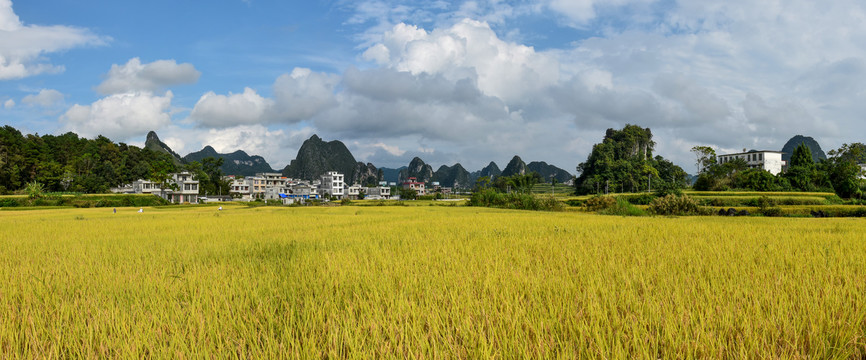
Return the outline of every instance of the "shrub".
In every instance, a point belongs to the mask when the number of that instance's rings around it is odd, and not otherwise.
[[[643,194],[639,195],[633,195],[624,197],[630,204],[639,205],[649,205],[650,202],[657,197],[657,195],[647,194]],[[661,195],[666,196],[667,194]]]
[[[770,217],[778,217],[783,215],[783,210],[779,207],[766,207],[768,208],[764,208],[760,209],[760,213],[765,216]]]
[[[16,207],[20,205],[19,202],[12,198],[6,198],[4,199],[0,199],[0,207]]]
[[[756,201],[756,206],[762,210],[772,207],[776,206],[778,203],[776,200],[767,196],[760,196]]]
[[[613,206],[599,212],[599,213],[609,215],[632,216],[646,216],[647,214],[645,211],[637,207],[624,198],[616,198],[616,202]]]
[[[612,196],[596,196],[586,200],[585,204],[587,211],[599,211],[608,209],[613,207],[617,205],[617,200]]]
[[[649,206],[649,211],[654,214],[659,215],[710,215],[709,210],[707,210],[698,205],[697,201],[687,196],[668,195],[668,196],[657,198],[652,201]]]
[[[682,189],[674,183],[668,182],[662,182],[657,188],[654,192],[655,197],[662,197],[673,194],[678,196],[682,194]]]
[[[34,182],[27,183],[25,188],[29,198],[32,199],[36,199],[42,197],[44,192],[44,188],[42,184],[32,181]]]
[[[833,194],[835,195],[829,196],[825,200],[827,204],[834,205],[843,204],[844,200],[837,195]]]
[[[553,198],[537,198],[531,194],[519,193],[502,193],[492,189],[485,189],[475,192],[470,198],[467,205],[472,206],[492,207],[512,209],[557,211],[562,210],[563,206],[561,203]]]

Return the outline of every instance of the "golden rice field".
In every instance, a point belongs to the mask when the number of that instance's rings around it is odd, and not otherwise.
[[[228,206],[222,212],[213,207],[127,209],[81,209],[0,211],[0,358],[665,358],[863,358],[866,354],[866,219],[843,218],[614,217],[583,213],[546,213],[445,206],[381,207],[252,208]]]

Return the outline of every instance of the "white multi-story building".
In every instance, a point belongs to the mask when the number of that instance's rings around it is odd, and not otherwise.
[[[191,173],[187,172],[173,173],[172,180],[176,188],[167,193],[167,200],[173,203],[182,203],[186,202],[191,203],[198,203],[199,181],[195,180],[194,179]]]
[[[142,194],[153,194],[164,198],[173,203],[198,203],[199,181],[193,179],[192,173],[184,172],[171,174],[168,186],[161,190],[159,183],[153,181],[141,179],[133,182],[131,188],[133,193]]]
[[[786,162],[782,160],[782,152],[765,150],[763,151],[751,151],[747,152],[721,155],[717,156],[719,164],[723,164],[738,159],[744,160],[749,168],[756,169],[761,169],[769,172],[774,175],[778,175],[786,164]]]
[[[345,183],[344,182],[344,175],[338,172],[334,171],[330,171],[325,174],[321,176],[321,183],[319,192],[323,197],[327,194],[338,199],[342,199],[345,193],[344,190]]]

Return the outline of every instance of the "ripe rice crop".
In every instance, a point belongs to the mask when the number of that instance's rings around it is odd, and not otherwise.
[[[601,358],[861,358],[866,355],[866,250],[863,219],[680,217],[625,217],[439,206],[327,207],[294,208],[227,206],[221,211],[208,207],[130,209],[71,209],[0,212],[0,358],[202,358],[431,358]]]
[[[685,194],[696,197],[701,196],[710,196],[714,197],[723,196],[742,196],[757,197],[764,196],[775,197],[779,196],[784,197],[820,197],[827,198],[836,196],[836,194],[829,192],[764,192],[742,191],[684,191]]]

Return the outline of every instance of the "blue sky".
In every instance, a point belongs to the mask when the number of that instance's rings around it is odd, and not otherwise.
[[[544,160],[573,172],[606,130],[630,123],[652,128],[659,153],[693,172],[692,145],[709,145],[724,153],[750,148],[778,150],[794,134],[814,136],[827,151],[847,142],[862,141],[866,125],[859,119],[866,109],[866,10],[860,1],[840,0],[828,4],[809,1],[748,1],[630,0],[316,1],[294,2],[257,0],[120,2],[116,1],[0,0],[0,122],[34,134],[74,132],[90,138],[102,134],[116,141],[140,145],[150,129],[182,155],[209,145],[224,153],[240,149],[264,156],[275,168],[282,168],[294,157],[303,140],[315,133],[327,140],[340,139],[361,160],[388,167],[402,166],[416,155],[435,166],[459,162],[472,171],[494,160],[503,167],[514,154],[527,161]]]

